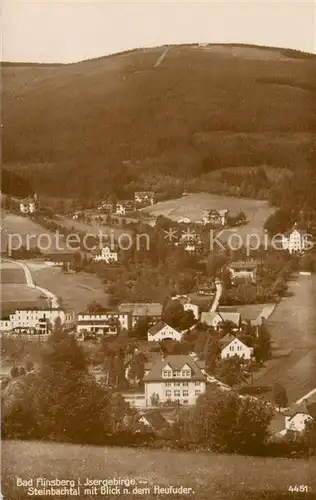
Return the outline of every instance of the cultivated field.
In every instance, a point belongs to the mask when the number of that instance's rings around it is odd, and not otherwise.
[[[74,479],[78,485],[78,478],[83,482],[87,479],[105,479],[118,478],[128,480],[135,479],[139,488],[149,488],[149,490],[133,494],[133,487],[128,488],[130,499],[141,498],[145,500],[156,498],[170,498],[170,500],[189,498],[197,500],[260,500],[295,499],[316,498],[309,494],[300,493],[299,497],[287,491],[290,485],[303,484],[316,491],[315,466],[315,460],[303,460],[271,459],[196,453],[138,450],[123,448],[110,448],[34,442],[3,442],[2,451],[5,458],[2,471],[4,498],[12,500],[26,500],[28,488],[16,486],[16,478],[28,479],[45,478]],[[154,495],[153,487],[158,485],[162,487],[172,486],[192,488],[190,495]],[[85,493],[82,485],[78,499],[92,498],[96,500],[125,498],[123,494],[101,495],[99,487],[95,495]],[[52,495],[52,500],[62,499],[67,497]],[[41,499],[48,498],[40,495]]]
[[[58,220],[58,222],[66,227],[70,228],[74,228],[75,230],[82,231],[93,236],[101,234],[105,236],[108,234],[110,238],[112,234],[115,239],[122,234],[133,234],[132,230],[116,228],[106,225],[90,224],[70,218],[60,217]]]
[[[14,263],[4,261],[0,261],[0,282],[2,285],[7,284],[26,284],[25,274],[21,267]]]
[[[15,311],[18,308],[23,308],[46,307],[49,305],[46,299],[40,291],[26,285],[18,284],[4,284],[1,288],[1,315],[6,316],[10,313]]]
[[[83,311],[91,301],[97,301],[106,307],[108,303],[108,295],[103,292],[104,286],[96,276],[84,273],[75,274],[69,273],[63,273],[60,268],[52,267],[41,267],[38,265],[33,267],[32,272],[33,279],[36,285],[47,289],[53,292],[62,302],[62,306],[73,309],[77,312]]]

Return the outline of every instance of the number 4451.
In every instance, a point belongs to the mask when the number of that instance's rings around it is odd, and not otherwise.
[[[308,492],[309,490],[309,486],[307,485],[290,485],[288,489],[289,492]]]

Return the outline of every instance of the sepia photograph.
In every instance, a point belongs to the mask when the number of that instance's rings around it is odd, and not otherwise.
[[[0,500],[125,500],[316,500],[316,0],[125,0],[2,0],[0,7],[1,45],[0,108],[1,137],[0,216],[1,474]]]

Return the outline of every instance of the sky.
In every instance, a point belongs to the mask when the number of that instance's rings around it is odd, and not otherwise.
[[[149,47],[180,43],[246,43],[291,48],[316,53],[316,0],[299,1],[281,0],[256,0],[174,1],[161,0],[127,1],[56,0],[52,1],[44,0],[2,0],[1,5],[1,59],[5,61],[44,62],[74,62],[139,47]]]

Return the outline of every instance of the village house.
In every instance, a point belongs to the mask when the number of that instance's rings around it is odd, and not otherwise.
[[[170,298],[173,300],[178,300],[181,304],[183,307],[184,311],[192,311],[194,318],[194,319],[199,320],[199,307],[197,304],[193,303],[191,299],[185,295],[177,295]]]
[[[154,204],[154,197],[155,193],[152,191],[137,191],[139,192],[135,192],[135,202],[139,204],[143,204],[152,205]]]
[[[304,431],[306,427],[306,423],[313,420],[312,411],[308,407],[307,402],[303,402],[299,404],[295,404],[288,410],[282,413],[285,417],[285,432],[290,431],[300,432]],[[316,416],[314,412],[314,417]]]
[[[135,210],[135,202],[132,200],[121,200],[123,201],[118,201],[116,205],[115,215],[125,215],[130,212],[134,212]]]
[[[198,397],[205,392],[206,386],[206,375],[200,370],[204,364],[189,355],[168,355],[153,363],[145,364],[145,374],[144,378],[146,407],[156,406],[162,403],[171,402],[187,405],[195,405]]]
[[[228,209],[206,209],[208,210],[203,210],[202,215],[202,221],[204,225],[210,224],[212,225],[221,226],[225,226],[225,225],[227,221]]]
[[[239,280],[248,280],[252,282],[252,283],[256,283],[257,275],[257,266],[258,268],[257,262],[253,261],[236,261],[238,262],[233,262],[229,264],[227,268],[230,274],[233,283]]]
[[[4,318],[0,320],[0,333],[28,334],[45,335],[51,331],[56,321],[60,320],[61,323],[67,330],[75,325],[75,315],[73,311],[66,311],[62,308],[52,309],[34,308],[22,309],[16,309],[15,313],[10,314],[8,318]]]
[[[132,318],[132,327],[134,327],[138,320],[142,318],[148,318],[149,324],[151,326],[158,320],[161,318],[163,306],[159,303],[121,303],[118,307],[118,312],[127,314],[130,313]]]
[[[169,427],[169,423],[159,411],[155,409],[156,410],[145,411],[141,413],[138,417],[137,423],[140,424],[144,425],[144,427],[156,432],[163,429],[167,427]]]
[[[104,311],[105,312],[89,313],[79,313],[77,317],[77,334],[87,333],[101,335],[117,335],[124,328],[127,332],[131,327],[131,318],[130,314],[125,313]]]
[[[114,206],[112,202],[108,201],[104,200],[106,201],[102,201],[100,205],[98,206],[97,210],[99,211],[103,211],[107,213],[112,213],[113,209],[114,211]]]
[[[216,330],[220,329],[223,323],[227,322],[232,324],[235,331],[239,330],[241,325],[241,314],[237,312],[216,311],[212,312],[211,310],[207,312],[202,312],[201,317],[201,322],[206,324]]]
[[[221,359],[227,359],[236,356],[244,360],[250,361],[253,356],[253,348],[246,345],[236,337],[232,335],[227,334],[221,339],[220,343],[222,348],[221,351]]]
[[[281,241],[283,249],[288,251],[290,254],[295,253],[302,253],[311,248],[312,242],[309,235],[307,231],[300,229],[295,225],[292,230],[292,231],[286,234],[282,235],[282,241]]]
[[[37,199],[36,194],[33,198],[31,197],[27,198],[20,202],[20,212],[24,214],[31,214],[37,211]]]
[[[93,260],[96,262],[103,262],[107,264],[111,264],[116,263],[119,261],[118,251],[117,246],[109,245],[105,245],[101,250],[101,251],[98,255],[94,256]]]
[[[154,341],[158,342],[164,340],[169,339],[177,341],[181,341],[183,334],[170,326],[160,319],[159,321],[152,326],[148,331],[148,341]]]

